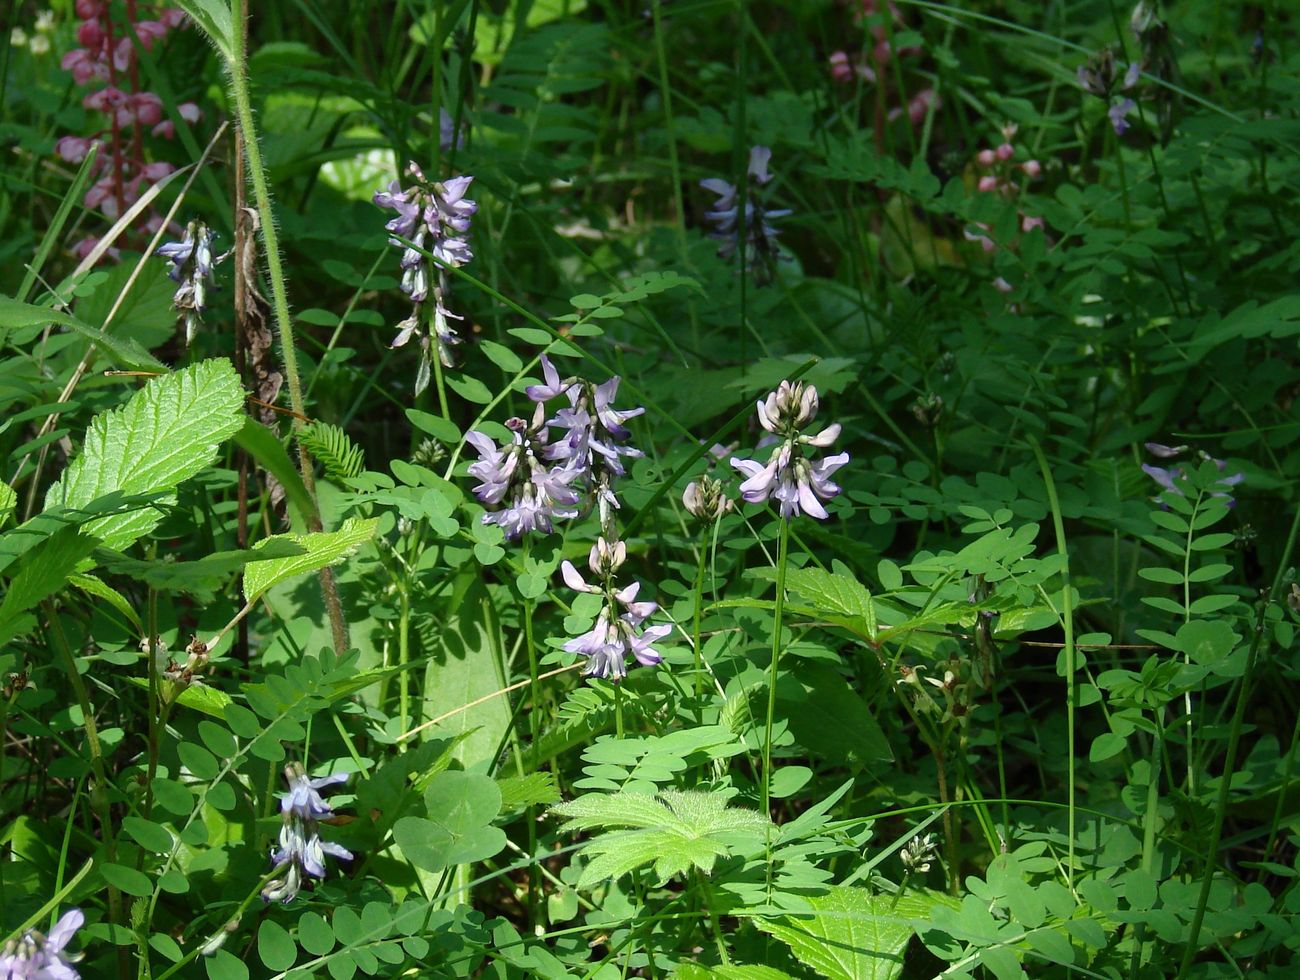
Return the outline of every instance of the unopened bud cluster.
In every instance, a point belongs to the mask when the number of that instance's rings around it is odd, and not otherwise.
[[[721,482],[707,475],[688,484],[683,494],[683,504],[689,513],[701,521],[712,522],[734,509],[734,502],[725,495]]]

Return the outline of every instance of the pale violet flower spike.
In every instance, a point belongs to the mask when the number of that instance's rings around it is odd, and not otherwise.
[[[84,914],[78,909],[71,909],[61,917],[47,936],[35,930],[29,930],[7,944],[0,956],[0,980],[79,980],[80,974],[71,966],[82,957],[78,954],[64,952],[68,944],[85,920]]]
[[[377,206],[397,213],[384,227],[393,234],[390,243],[403,249],[401,261],[401,288],[414,304],[411,315],[397,325],[397,335],[390,346],[403,347],[414,337],[418,337],[421,355],[414,392],[421,393],[430,382],[432,349],[436,346],[438,360],[447,368],[455,365],[452,348],[462,342],[459,333],[450,321],[462,319],[445,306],[450,284],[445,267],[462,267],[474,259],[467,235],[478,204],[466,196],[474,177],[461,175],[442,182],[430,182],[416,164],[410,163],[407,171],[415,182],[405,190],[396,179],[372,198]],[[423,313],[423,304],[431,299],[434,305],[430,314]],[[426,320],[431,320],[431,330],[426,327]]]
[[[226,256],[214,257],[212,250],[213,234],[203,221],[193,220],[188,223],[181,241],[164,243],[153,253],[173,263],[168,274],[178,285],[173,298],[173,307],[183,313],[185,324],[186,344],[191,343],[207,306],[207,292],[214,280],[213,268]]]
[[[334,812],[318,790],[347,781],[345,773],[310,780],[301,764],[291,763],[284,768],[289,789],[281,798],[282,823],[277,847],[272,850],[271,857],[274,872],[281,873],[264,887],[261,894],[264,901],[290,903],[309,879],[322,879],[326,876],[325,855],[347,860],[353,857],[351,852],[339,845],[320,839],[319,822],[334,816]]]
[[[822,521],[829,516],[822,503],[840,493],[840,488],[829,477],[850,459],[846,452],[814,462],[808,455],[811,448],[827,449],[840,434],[841,426],[834,422],[813,436],[801,431],[815,419],[819,404],[815,386],[783,381],[778,389],[757,404],[759,423],[769,434],[758,445],[775,445],[767,462],[733,457],[730,464],[747,478],[739,487],[742,498],[748,503],[764,503],[771,497],[777,501],[781,516],[786,518],[806,513]]]
[[[625,475],[624,459],[644,456],[641,451],[626,444],[631,434],[625,422],[644,413],[644,408],[616,409],[613,405],[621,380],[617,375],[598,385],[578,378],[563,379],[549,358],[544,355],[540,358],[545,383],[527,387],[526,393],[541,409],[544,403],[563,394],[569,400],[569,407],[558,410],[546,424],[564,433],[544,447],[545,458],[570,474],[590,491],[598,512],[603,533],[613,540],[613,514],[620,506],[613,488],[616,479]]]
[[[468,467],[469,474],[480,481],[473,491],[478,499],[485,504],[504,506],[483,516],[483,524],[498,524],[509,538],[516,539],[529,532],[550,533],[556,520],[577,517],[579,494],[570,485],[579,474],[560,466],[548,466],[542,461],[547,438],[540,404],[531,425],[521,418],[512,418],[505,424],[512,434],[511,444],[500,447],[484,433],[473,431],[466,434],[466,441],[479,453],[480,459]]]
[[[583,674],[617,682],[626,676],[629,655],[643,666],[653,666],[663,661],[653,644],[671,633],[671,626],[661,625],[642,629],[642,624],[659,608],[653,601],[637,601],[641,583],[635,582],[621,589],[616,587],[614,576],[626,559],[626,544],[620,540],[611,544],[601,537],[590,551],[588,565],[592,572],[601,579],[601,584],[589,584],[569,560],[561,562],[561,573],[566,585],[576,591],[605,596],[605,603],[592,630],[564,643],[564,650],[586,657],[588,662]]]
[[[776,262],[780,256],[777,240],[778,229],[770,222],[793,213],[789,210],[771,210],[766,207],[760,189],[773,179],[768,169],[772,150],[764,145],[751,148],[747,176],[749,183],[745,197],[745,243],[743,261],[759,282],[769,282],[774,275]],[[718,255],[728,260],[737,252],[739,244],[739,193],[736,186],[717,177],[701,181],[701,187],[718,196],[711,210],[705,212],[704,217],[714,228],[710,236],[721,242]]]

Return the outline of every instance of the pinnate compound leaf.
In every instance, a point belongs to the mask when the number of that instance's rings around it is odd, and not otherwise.
[[[237,376],[228,359],[212,359],[150,381],[122,407],[94,417],[88,427],[82,451],[47,493],[44,507],[84,507],[109,494],[167,494],[164,500],[173,500],[169,492],[211,463],[220,444],[243,426],[243,393]],[[157,526],[163,516],[158,509],[151,507],[92,519],[81,528],[85,534],[101,538],[105,547],[120,551]]]
[[[839,885],[824,895],[807,897],[811,914],[756,921],[757,926],[786,944],[801,962],[827,980],[895,980],[902,972],[904,950],[914,931],[913,923],[928,916],[933,900],[924,895],[905,895],[895,903],[895,896],[874,894],[862,888]]]
[[[289,541],[302,549],[301,553],[290,556],[249,562],[244,570],[244,587],[246,599],[251,602],[271,588],[288,579],[341,561],[374,536],[379,519],[349,518],[336,531],[281,535],[264,539],[254,550],[272,547],[273,543]]]
[[[629,872],[652,863],[661,883],[693,866],[709,874],[717,858],[728,856],[736,846],[763,841],[772,824],[758,812],[729,806],[717,795],[703,792],[666,790],[654,795],[639,793],[590,794],[552,809],[552,814],[566,819],[563,830],[629,828],[601,834],[587,844],[584,852],[591,858],[576,887],[582,889]]]

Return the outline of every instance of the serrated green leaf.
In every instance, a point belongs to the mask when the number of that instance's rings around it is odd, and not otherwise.
[[[587,843],[584,850],[591,858],[577,883],[580,890],[652,863],[661,883],[693,866],[709,874],[717,858],[728,855],[737,841],[761,843],[772,828],[771,821],[754,811],[727,806],[725,798],[707,792],[666,790],[654,795],[626,791],[612,794],[592,793],[551,809],[552,814],[566,819],[563,830],[629,828],[633,830],[605,832]]]
[[[233,57],[232,44],[232,20],[229,5],[221,0],[176,0],[176,5],[186,13],[211,41],[225,60],[229,63]]]
[[[13,512],[16,506],[17,496],[15,492],[5,483],[0,483],[0,524],[3,524]]]
[[[212,359],[152,380],[122,407],[94,417],[87,431],[81,453],[46,494],[45,508],[85,506],[111,493],[134,494],[165,493],[168,501],[174,488],[200,471],[214,459],[218,446],[243,426],[243,392],[234,369],[226,359]],[[163,515],[155,508],[145,508],[90,520],[82,528],[86,534],[101,538],[105,547],[120,551],[158,525]]]
[[[899,899],[853,887],[834,887],[825,895],[808,897],[811,915],[767,920],[757,919],[755,924],[787,945],[799,960],[826,980],[895,980],[902,972],[904,950],[914,931],[913,921],[927,918],[932,903],[922,896],[906,895]]]
[[[843,616],[859,625],[856,630],[872,640],[878,631],[875,608],[869,591],[859,582],[848,574],[828,571],[818,568],[788,569],[786,578],[787,586],[802,595],[817,609],[833,616]]]
[[[301,548],[303,552],[294,556],[248,562],[244,572],[244,588],[246,600],[251,602],[276,585],[293,577],[311,572],[341,561],[374,536],[378,523],[378,518],[363,519],[350,517],[337,531],[299,534],[277,535],[260,542],[254,550],[259,551],[275,542],[289,541]]]

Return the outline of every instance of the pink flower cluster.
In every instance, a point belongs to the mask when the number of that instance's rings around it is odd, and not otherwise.
[[[854,62],[845,50],[834,51],[828,58],[832,77],[836,82],[847,83],[859,78],[873,84],[877,78],[877,73],[890,63],[895,53],[889,37],[891,31],[881,23],[877,23],[869,28],[874,44],[869,54],[865,52]],[[860,9],[856,12],[855,22],[877,14],[880,6],[878,0],[860,0]],[[901,31],[906,25],[896,4],[889,2],[888,8],[893,24],[894,32]],[[921,52],[921,47],[909,46],[897,50],[900,57],[915,56]]]
[[[846,84],[858,79],[870,84],[876,83],[882,72],[895,56],[895,49],[890,37],[891,31],[881,23],[874,23],[869,30],[874,44],[869,52],[862,52],[854,59],[844,50],[834,51],[828,58],[832,80]],[[920,125],[932,108],[937,111],[943,102],[933,88],[926,87],[910,98],[905,106],[896,106],[889,110],[887,117],[891,122],[906,113],[912,126]],[[860,0],[860,8],[854,17],[858,21],[878,13],[879,0]],[[898,7],[892,2],[887,5],[893,25],[893,33],[901,32],[906,26]],[[922,51],[920,46],[905,46],[896,50],[899,58],[918,56]]]
[[[65,136],[56,143],[56,154],[70,164],[81,164],[94,147],[100,149],[93,168],[95,179],[84,199],[85,207],[99,211],[110,220],[116,220],[136,201],[147,186],[164,178],[176,168],[168,162],[147,162],[143,144],[144,134],[169,139],[175,137],[173,122],[167,118],[160,96],[141,89],[136,44],[148,52],[171,31],[185,24],[184,12],[169,8],[159,9],[157,20],[136,20],[137,4],[134,0],[126,2],[127,25],[113,23],[108,0],[76,0],[75,11],[81,21],[76,35],[80,46],[63,56],[61,66],[72,73],[75,83],[93,88],[82,100],[83,107],[106,117],[106,125],[91,137]],[[200,109],[194,103],[182,103],[176,112],[191,125],[201,118]],[[91,236],[78,243],[73,250],[79,257],[88,254],[98,242]],[[162,216],[151,212],[144,227],[151,234],[161,226]]]
[[[1001,129],[1002,141],[996,148],[981,150],[976,157],[977,167],[987,171],[978,178],[977,188],[980,192],[997,194],[1009,200],[1014,200],[1021,192],[1021,185],[1013,178],[1019,174],[1030,180],[1038,178],[1042,172],[1041,162],[1034,158],[1015,164],[1016,149],[1012,142],[1019,127],[1009,122]],[[988,234],[991,230],[987,224],[977,223],[979,231],[965,230],[964,235],[967,240],[979,243],[985,253],[992,253],[998,246]],[[1025,233],[1044,225],[1043,218],[1020,213],[1020,231]],[[1005,292],[1010,290],[1010,285],[1004,288],[1000,280],[998,288]]]

